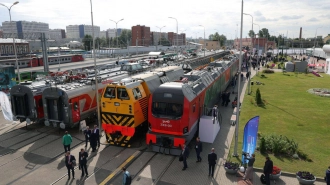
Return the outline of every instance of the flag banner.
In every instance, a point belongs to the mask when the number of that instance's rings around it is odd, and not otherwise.
[[[246,124],[244,130],[243,140],[242,155],[242,163],[245,164],[247,163],[247,159],[246,161],[245,158],[247,156],[243,155],[248,153],[251,156],[254,152],[256,148],[257,139],[258,129],[259,120],[259,116],[257,116],[255,117],[250,119]]]
[[[13,116],[10,103],[8,97],[5,93],[0,91],[0,105],[5,119],[9,121],[13,121]]]

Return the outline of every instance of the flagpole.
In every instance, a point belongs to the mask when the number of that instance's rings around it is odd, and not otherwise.
[[[241,11],[241,20],[240,37],[240,44],[239,51],[240,49],[239,60],[238,78],[238,89],[237,104],[236,119],[235,142],[234,151],[233,156],[237,157],[238,155],[237,151],[238,139],[239,122],[240,104],[241,100],[240,102],[241,84],[240,86],[241,78],[241,73],[242,55],[242,36],[243,18],[243,0],[242,0]]]

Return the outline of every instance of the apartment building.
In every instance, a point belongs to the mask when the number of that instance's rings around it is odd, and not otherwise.
[[[143,25],[132,26],[132,36],[131,45],[134,46],[148,46],[152,45],[152,43],[150,31],[150,27],[147,27]]]
[[[48,23],[37,22],[33,21],[32,22],[26,21],[11,21],[13,22],[5,21],[7,22],[2,22],[3,36],[3,38],[10,38],[29,39],[39,39],[41,35],[41,33],[45,33],[47,39],[49,36],[49,27]]]

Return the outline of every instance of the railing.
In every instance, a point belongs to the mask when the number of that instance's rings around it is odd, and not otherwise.
[[[214,108],[207,107],[203,107],[202,111],[203,109],[202,115],[205,116],[209,116],[213,117],[212,114],[212,109]],[[217,117],[216,117],[220,125],[222,122],[222,116],[219,110],[218,111]]]

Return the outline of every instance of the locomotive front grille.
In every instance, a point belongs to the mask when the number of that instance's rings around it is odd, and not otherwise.
[[[15,115],[19,118],[26,118],[29,114],[29,106],[27,94],[23,94],[25,95],[13,95],[13,106]]]

